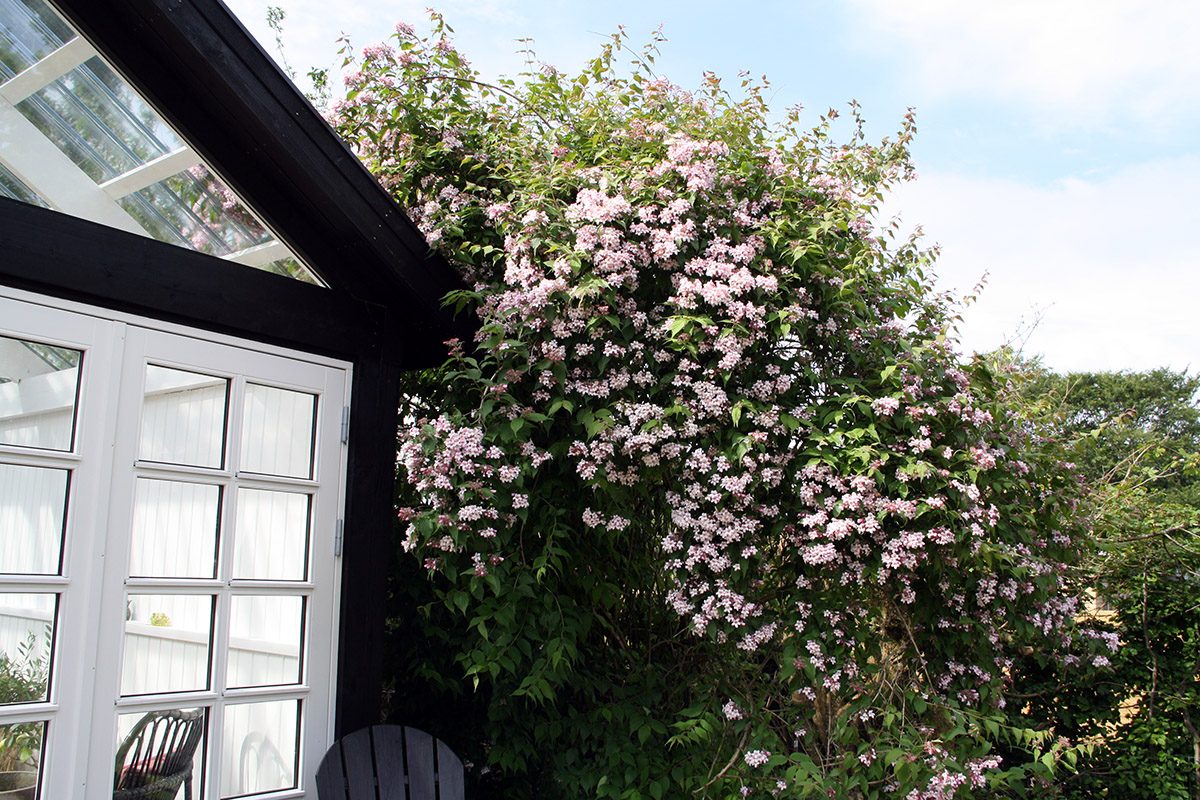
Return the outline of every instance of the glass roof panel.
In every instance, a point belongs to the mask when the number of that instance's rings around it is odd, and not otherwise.
[[[93,50],[44,0],[0,0],[0,196],[42,205],[163,241],[315,284],[322,283],[211,170],[144,99]]]
[[[78,166],[96,182],[109,180],[184,145],[159,116],[144,103],[134,90],[98,57],[94,57],[17,105],[17,109]]]
[[[203,166],[197,165],[121,199],[121,205],[155,237],[210,254],[226,256],[269,241],[273,238],[229,190]]]
[[[285,258],[270,262],[258,268],[272,273],[292,278],[306,282],[314,282],[312,274],[293,258]]]
[[[41,0],[26,0],[20,3],[9,1],[0,2],[0,80],[6,80],[29,67],[76,36],[75,31]]]
[[[47,207],[46,202],[16,176],[0,163],[0,196],[43,207]]]

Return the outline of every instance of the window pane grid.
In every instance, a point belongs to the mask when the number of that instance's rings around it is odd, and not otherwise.
[[[87,785],[108,796],[105,784],[119,779],[113,756],[124,737],[151,712],[203,710],[205,732],[192,755],[192,785],[198,798],[262,796],[295,797],[313,790],[306,778],[328,741],[331,703],[327,644],[334,629],[336,575],[321,561],[310,565],[312,542],[330,543],[344,457],[329,417],[315,432],[318,397],[344,394],[344,367],[174,335],[137,323],[77,330],[55,318],[28,323],[18,313],[7,318],[22,331],[49,332],[87,344],[92,373],[78,376],[75,397],[83,396],[77,452],[33,450],[0,444],[0,489],[7,476],[11,496],[27,498],[39,522],[27,538],[58,545],[59,516],[37,511],[54,498],[77,494],[78,507],[62,518],[81,514],[89,533],[65,551],[70,579],[43,566],[55,557],[14,552],[15,574],[0,573],[0,595],[45,595],[57,605],[54,627],[61,626],[62,686],[47,685],[46,698],[0,707],[0,725],[49,722],[42,800],[77,794],[81,758],[87,760]],[[214,467],[139,460],[143,419],[138,388],[156,358],[189,375],[187,384],[159,385],[150,400],[212,382],[224,394],[218,424],[198,427],[218,434],[219,444],[194,452],[222,452]],[[162,657],[159,663],[186,668],[162,678],[123,674],[135,655],[133,641],[193,650],[189,658]],[[90,606],[99,612],[96,690],[90,691],[78,668]],[[74,369],[52,345],[22,349],[48,368]],[[98,551],[109,553],[102,582],[88,567]],[[321,477],[326,481],[244,471],[264,468]],[[254,464],[243,461],[243,442],[251,446]],[[289,403],[261,402],[264,395],[277,394]],[[25,490],[38,475],[43,492]],[[257,403],[252,419],[246,419],[249,403]],[[106,454],[115,434],[116,452]],[[182,411],[169,419],[187,420]]]
[[[134,466],[135,486],[150,482],[200,488],[186,490],[211,497],[219,491],[219,512],[213,512],[211,499],[199,517],[171,510],[186,521],[203,518],[203,529],[216,520],[216,578],[125,577],[129,596],[152,593],[214,598],[214,610],[207,691],[170,696],[149,694],[122,698],[120,708],[143,699],[158,708],[179,708],[193,702],[209,709],[209,774],[220,797],[240,797],[295,788],[299,779],[301,702],[312,690],[305,684],[310,604],[315,587],[309,580],[313,503],[321,484],[311,477],[315,471],[317,395],[234,378],[226,383],[221,448],[225,454],[217,469],[140,461]],[[205,383],[202,373],[190,373],[196,386]],[[299,428],[300,436],[283,432]]]

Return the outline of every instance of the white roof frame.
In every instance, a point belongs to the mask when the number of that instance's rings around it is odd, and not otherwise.
[[[145,236],[150,236],[117,202],[104,191],[7,100],[0,99],[0,135],[7,140],[19,142],[19,146],[0,149],[0,160],[24,183],[32,189],[51,207],[65,213]]]
[[[99,54],[86,39],[78,35],[0,86],[0,142],[17,143],[17,146],[0,147],[0,162],[32,190],[53,209],[122,230],[153,238],[120,204],[120,200],[202,162],[199,155],[186,145],[98,185],[39,131],[15,106]],[[274,238],[267,242],[224,256],[226,260],[252,267],[262,267],[275,261],[294,256],[285,244]]]

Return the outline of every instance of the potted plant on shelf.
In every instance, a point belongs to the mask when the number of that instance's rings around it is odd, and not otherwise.
[[[39,722],[26,722],[0,726],[0,800],[34,800],[38,779],[38,764],[41,754],[43,725]],[[49,648],[38,648],[35,633],[30,632],[24,642],[18,645],[16,657],[0,651],[0,704],[35,702],[45,699],[48,682],[48,663],[44,654]]]

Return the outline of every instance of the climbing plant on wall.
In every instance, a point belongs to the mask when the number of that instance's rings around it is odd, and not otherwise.
[[[447,302],[479,323],[474,340],[452,342],[445,366],[412,378],[399,439],[400,550],[420,570],[426,637],[452,656],[453,671],[406,657],[441,690],[477,698],[479,756],[512,797],[953,797],[1050,771],[1072,754],[1042,731],[1011,728],[1003,714],[1006,672],[1015,652],[1031,645],[1069,660],[1076,645],[1106,647],[1104,640],[1072,636],[1077,600],[1064,590],[1063,573],[1078,550],[1077,480],[1029,417],[1011,402],[1003,366],[959,359],[950,327],[953,309],[931,286],[931,252],[875,214],[887,190],[910,176],[911,115],[887,140],[869,142],[855,104],[843,120],[833,111],[806,124],[798,108],[772,116],[767,83],[743,79],[732,91],[711,74],[697,92],[685,91],[654,73],[658,39],[638,51],[618,32],[577,76],[541,64],[517,79],[486,83],[455,48],[444,20],[435,14],[425,35],[402,23],[390,41],[348,56],[347,94],[330,110],[339,131],[468,283]],[[1001,764],[992,752],[998,739],[1017,743],[1035,762]]]

